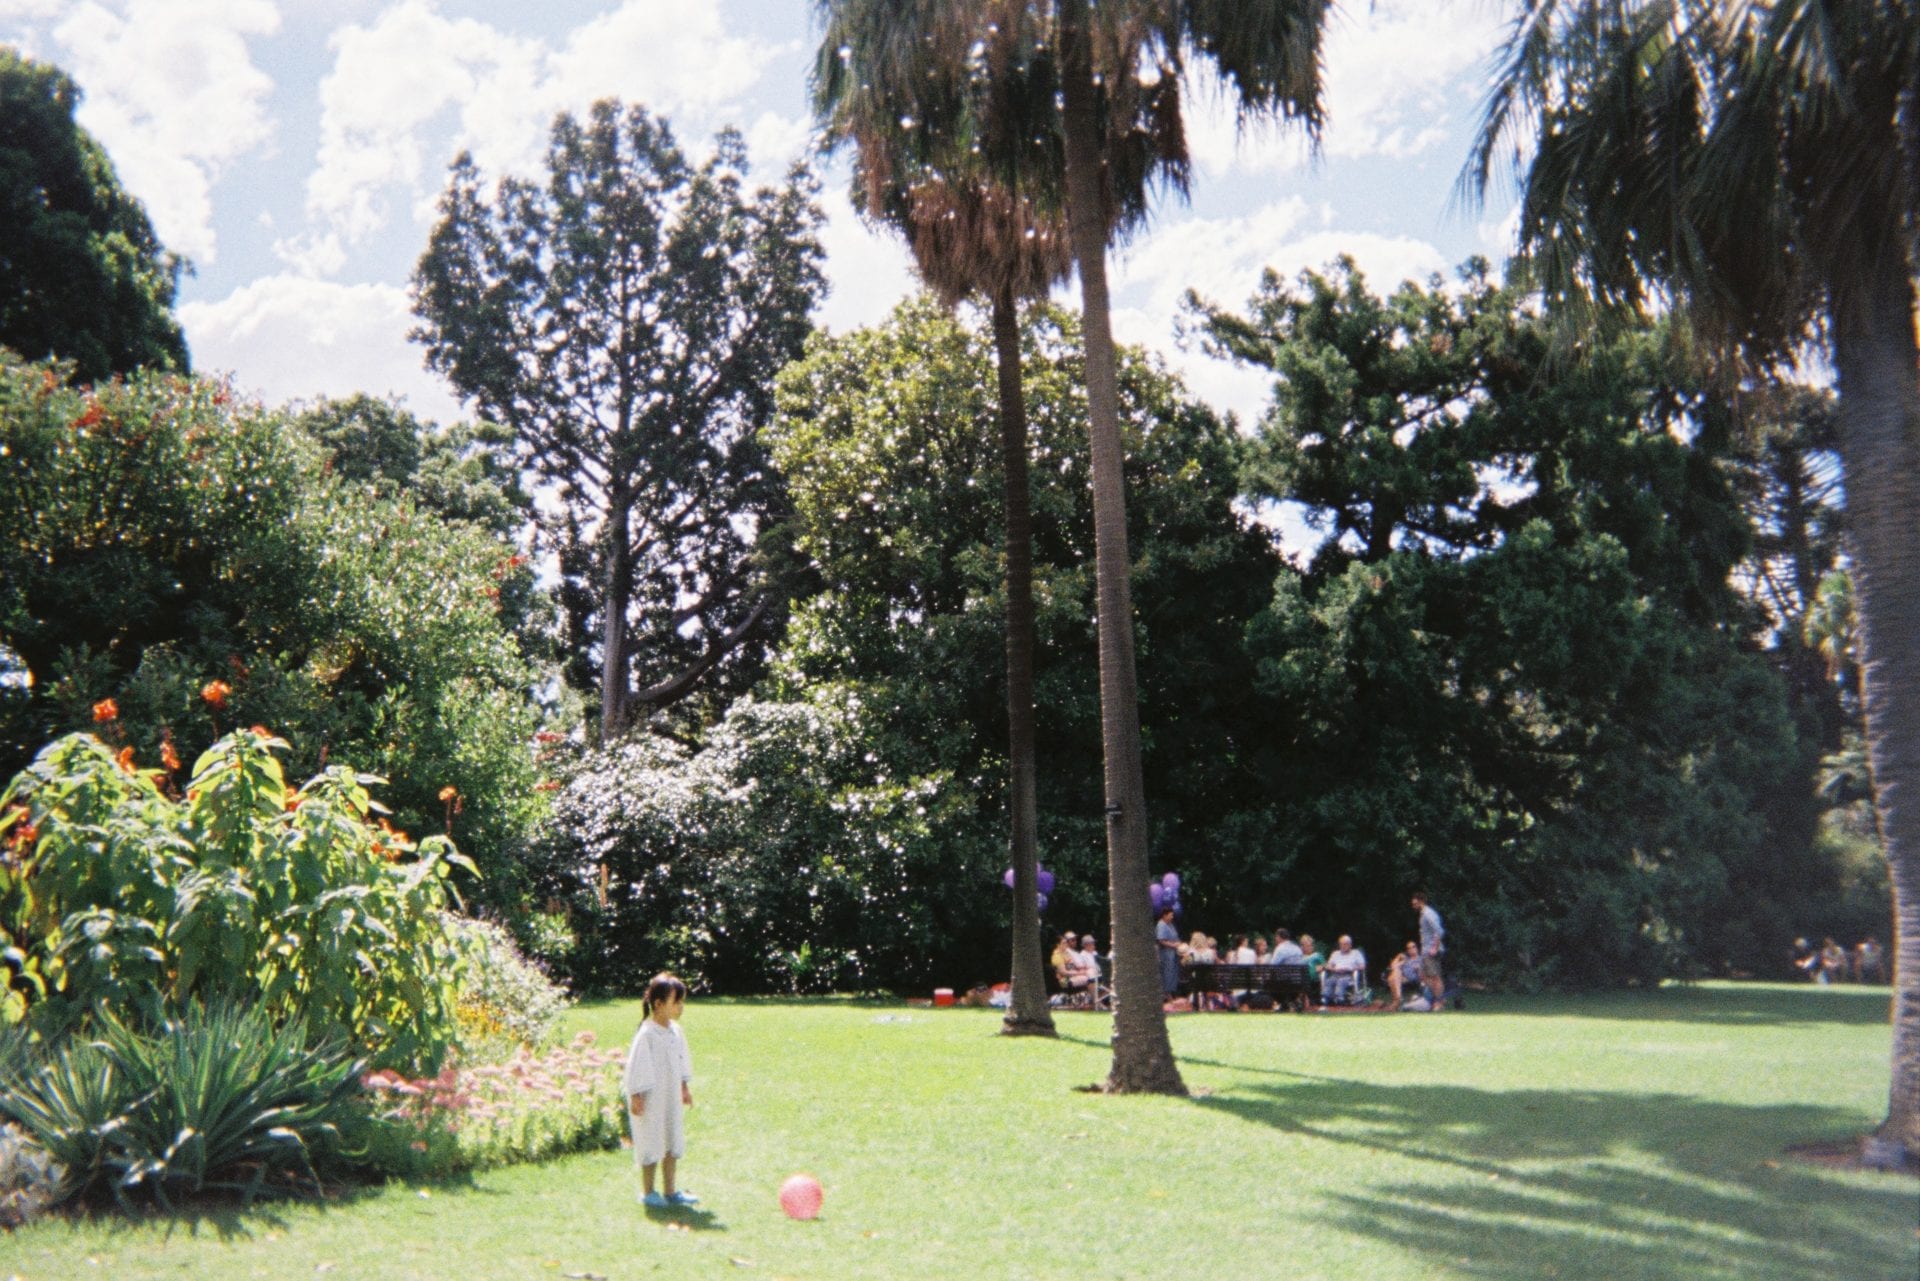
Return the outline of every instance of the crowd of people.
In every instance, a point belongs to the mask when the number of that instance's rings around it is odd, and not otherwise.
[[[1202,965],[1304,965],[1310,990],[1327,1007],[1373,1003],[1367,955],[1344,933],[1330,952],[1310,934],[1295,935],[1286,927],[1275,928],[1270,935],[1238,934],[1223,948],[1217,938],[1198,931],[1183,939],[1175,924],[1176,910],[1170,906],[1160,910],[1156,930],[1163,993],[1169,999],[1192,986],[1186,979],[1191,967]],[[1440,916],[1421,893],[1411,899],[1419,924],[1419,936],[1392,957],[1378,978],[1396,1008],[1423,1011],[1444,1009],[1448,985],[1444,974],[1445,931]],[[1107,1004],[1106,973],[1093,933],[1066,931],[1058,937],[1049,959],[1052,980],[1064,1004]],[[1256,1002],[1252,992],[1199,993],[1196,998],[1240,1009]]]
[[[1842,948],[1832,937],[1824,937],[1817,949],[1804,937],[1794,939],[1792,961],[1796,970],[1815,982],[1825,985],[1848,981],[1859,983],[1886,983],[1888,979],[1885,954],[1876,936],[1868,936],[1851,949]]]

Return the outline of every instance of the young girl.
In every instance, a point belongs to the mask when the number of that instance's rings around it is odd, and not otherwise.
[[[684,983],[672,974],[661,973],[649,982],[643,1006],[645,1017],[630,1046],[623,1089],[629,1100],[630,1124],[635,1160],[642,1170],[643,1204],[652,1209],[694,1205],[698,1198],[675,1187],[677,1161],[684,1155],[683,1107],[692,1107],[690,1052],[677,1020],[683,1011],[688,991]],[[655,1191],[655,1168],[661,1171],[662,1191]]]

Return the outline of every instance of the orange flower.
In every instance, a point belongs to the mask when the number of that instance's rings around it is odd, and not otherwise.
[[[29,822],[15,828],[9,840],[10,846],[16,850],[30,848],[38,838],[39,833],[36,826]]]
[[[165,768],[170,771],[176,771],[181,768],[181,760],[170,737],[163,740],[160,751],[161,759]]]
[[[116,757],[117,764],[126,772],[131,773],[135,772],[134,755],[134,750],[132,746],[126,746],[121,749]]]
[[[207,683],[200,692],[201,699],[216,709],[224,709],[228,698],[232,691],[230,685],[223,681],[217,679]]]
[[[70,424],[73,429],[80,430],[93,426],[100,422],[105,414],[96,400],[89,398],[82,414],[75,418]]]
[[[263,725],[257,724],[250,727],[250,733],[258,738],[267,739],[274,737],[272,731]]]
[[[438,795],[438,799],[444,803],[453,801],[458,794],[456,787],[448,785],[439,790]]]
[[[563,784],[558,780],[545,780],[534,785],[534,790],[542,792],[551,792],[559,790]]]
[[[116,701],[112,698],[108,698],[95,703],[92,708],[92,718],[95,723],[111,722],[117,719],[119,715]]]

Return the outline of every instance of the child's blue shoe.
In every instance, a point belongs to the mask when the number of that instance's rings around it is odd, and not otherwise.
[[[669,1199],[658,1192],[648,1192],[642,1197],[642,1202],[645,1207],[651,1209],[667,1209],[670,1204]]]
[[[698,1203],[699,1198],[690,1193],[683,1191],[677,1191],[666,1198],[669,1203],[676,1206],[691,1206]]]

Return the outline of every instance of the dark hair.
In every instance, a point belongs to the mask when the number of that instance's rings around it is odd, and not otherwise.
[[[648,984],[643,1001],[643,1018],[650,1018],[654,1008],[663,1002],[671,1000],[685,1001],[689,990],[682,980],[670,973],[662,972],[654,977]]]
[[[1291,936],[1288,930],[1284,928],[1279,928],[1275,930],[1274,936],[1276,943],[1280,941],[1289,941]]]

